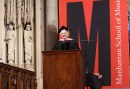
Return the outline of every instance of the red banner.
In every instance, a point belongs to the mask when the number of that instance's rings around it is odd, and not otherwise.
[[[125,0],[59,0],[59,27],[64,26],[66,26],[72,29],[73,27],[74,31],[80,33],[80,38],[80,40],[84,40],[83,36],[81,36],[81,35],[85,35],[84,34],[83,30],[85,27],[86,39],[84,39],[88,41],[87,45],[91,46],[91,44],[89,43],[92,43],[92,48],[96,46],[96,52],[95,49],[89,50],[90,51],[94,50],[94,53],[92,52],[86,52],[90,55],[93,53],[92,55],[95,54],[93,65],[94,63],[94,73],[100,72],[104,74],[106,83],[103,88],[128,88],[129,86],[129,77],[128,70],[129,66],[128,49],[128,28],[127,1]],[[89,60],[85,61],[88,62],[87,66],[91,67]],[[90,42],[91,41],[92,40],[98,40],[95,43]],[[107,66],[109,71],[105,70],[105,66],[107,70]],[[107,37],[106,35],[108,35],[106,33],[110,34]],[[96,31],[92,30],[96,28]],[[111,41],[107,43],[108,42],[106,40]],[[90,72],[91,70],[93,71],[90,67]],[[107,63],[106,61],[108,61],[108,65]],[[77,18],[78,20],[74,19]],[[106,34],[103,36],[101,35]],[[90,58],[85,57],[88,59]],[[81,10],[81,11],[78,10],[82,9]],[[78,30],[74,30],[76,29],[78,29]],[[74,36],[73,36],[73,37],[77,38]],[[109,82],[106,81],[109,80]],[[77,17],[80,16],[79,18]],[[85,25],[84,23],[85,20]],[[94,39],[92,38],[95,37]]]

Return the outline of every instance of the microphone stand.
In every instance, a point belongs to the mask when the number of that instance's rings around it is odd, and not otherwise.
[[[81,48],[81,50],[84,49],[83,50],[82,53],[83,51],[83,55],[84,59],[83,57],[84,61],[85,65],[84,63],[85,67],[84,66],[85,70],[84,68],[85,74],[84,72],[85,75],[85,80],[86,84],[85,84],[87,87],[87,89],[88,89],[88,84],[89,86],[90,84],[90,82],[88,74],[89,74],[88,63],[87,65],[88,60],[86,55],[87,53],[87,42],[89,44],[89,42],[94,42],[98,40],[88,40],[90,41],[86,40],[81,40],[80,43],[81,41],[81,46],[84,45],[83,46],[83,49],[82,47]],[[88,46],[89,46],[90,45],[88,45]],[[83,44],[82,44],[82,43],[83,43]]]

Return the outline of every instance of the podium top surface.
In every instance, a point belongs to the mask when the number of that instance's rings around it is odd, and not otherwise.
[[[76,52],[80,52],[82,51],[78,49],[76,50],[56,50],[46,51],[42,51],[42,53],[63,53],[61,52],[65,53],[69,53]]]

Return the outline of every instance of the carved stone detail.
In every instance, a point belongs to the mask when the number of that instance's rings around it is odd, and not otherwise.
[[[16,65],[26,65],[22,67],[25,68],[29,69],[34,70],[34,64],[33,66],[34,59],[33,55],[34,43],[34,34],[33,36],[34,30],[34,0],[5,0],[5,29],[6,27],[5,35],[5,39],[4,39],[7,45],[6,47],[7,51],[6,56],[7,54],[7,61],[9,64],[20,63]],[[18,55],[17,57],[15,56]],[[16,52],[17,51],[19,52]]]
[[[7,52],[6,51],[7,58],[7,62],[10,64],[14,65],[15,61],[15,52],[16,48],[15,50],[16,36],[16,32],[15,28],[16,24],[15,26],[16,22],[16,0],[5,0],[5,29],[6,27],[5,33],[5,37],[4,41],[6,42],[6,46]]]
[[[34,23],[33,25],[34,21],[33,23],[34,19],[34,5],[33,0],[23,0],[22,4],[23,2],[22,11],[22,21],[24,30],[23,34],[24,40],[23,45],[24,43],[24,54],[25,68],[30,70],[34,70],[34,68],[33,63],[34,65],[33,60],[34,62],[33,56],[33,52],[34,46],[33,48],[34,41],[33,43],[34,39],[33,41],[34,35],[33,37],[34,27]]]
[[[32,62],[32,42],[33,36],[32,32],[31,23],[30,21],[27,21],[25,25],[24,34],[24,50],[25,54],[24,52],[25,56],[25,60],[26,68],[29,69],[31,68],[29,67],[33,68],[30,66]]]
[[[15,27],[14,29],[15,24],[11,21],[7,24],[7,29],[5,37],[5,41],[7,45],[7,50],[8,48],[7,53],[8,59],[7,57],[8,60],[9,65],[10,64],[14,64],[15,58],[15,44],[16,40]]]

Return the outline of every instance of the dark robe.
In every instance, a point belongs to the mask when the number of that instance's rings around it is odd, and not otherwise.
[[[86,82],[87,83],[87,87],[90,86],[90,89],[102,89],[103,81],[102,78],[101,79],[98,79],[98,76],[93,74],[93,73],[87,73],[87,81]],[[87,89],[89,89],[87,88]]]
[[[78,42],[76,41],[60,41],[56,42],[56,43],[53,49],[54,50],[74,50],[79,49]]]

